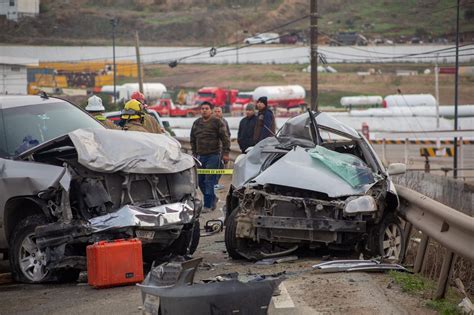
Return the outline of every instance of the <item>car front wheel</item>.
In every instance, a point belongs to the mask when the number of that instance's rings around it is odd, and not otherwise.
[[[47,224],[46,217],[39,215],[33,215],[22,220],[16,227],[12,235],[9,256],[14,280],[25,283],[38,283],[54,281],[65,282],[74,281],[78,278],[79,271],[74,269],[64,270],[55,270],[54,272],[48,269],[47,264],[47,258],[45,252],[39,249],[36,243],[35,228],[41,225]]]
[[[403,261],[404,256],[405,252],[405,246],[403,229],[401,227],[400,220],[396,216],[392,215],[387,215],[384,219],[379,229],[378,237],[378,241],[379,253],[382,257],[386,258],[393,259],[399,262]]]

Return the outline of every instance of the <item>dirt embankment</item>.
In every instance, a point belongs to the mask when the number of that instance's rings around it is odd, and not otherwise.
[[[309,30],[309,18],[299,19],[309,14],[309,1],[302,0],[112,0],[42,0],[40,4],[40,15],[35,18],[25,18],[17,22],[7,21],[4,17],[0,18],[0,42],[5,43],[39,44],[44,45],[97,45],[110,44],[112,33],[111,18],[119,18],[119,23],[116,30],[118,43],[124,45],[134,45],[134,32],[139,31],[142,45],[188,46],[193,45],[222,45],[235,42],[242,42],[244,38],[270,29],[280,33],[297,33],[307,39]],[[385,37],[393,41],[404,35],[405,42],[414,36],[427,40],[440,37],[453,39],[452,17],[448,14],[442,14],[442,9],[450,8],[444,1],[434,0],[419,1],[414,5],[411,0],[393,1],[362,0],[358,1],[336,0],[321,0],[318,5],[319,21],[319,31],[333,35],[342,31],[352,31],[364,34],[367,38]],[[464,41],[472,40],[474,32],[474,3],[463,4],[461,25]],[[432,15],[431,11],[438,12]]]
[[[191,89],[197,89],[203,86],[218,86],[228,88],[236,88],[242,90],[252,90],[258,86],[269,85],[301,84],[308,92],[310,88],[310,74],[300,71],[306,66],[302,65],[196,65],[184,64],[173,69],[165,65],[150,66],[146,71],[146,82],[160,82],[173,90],[182,88]],[[433,74],[402,77],[394,75],[394,66],[385,67],[377,64],[376,69],[380,68],[383,74],[379,75],[360,76],[348,69],[349,65],[332,65],[341,72],[333,74],[319,74],[319,87],[322,105],[333,105],[338,104],[341,96],[356,95],[382,95],[397,94],[399,89],[402,93],[407,94],[429,93],[434,95],[435,78]],[[454,104],[454,78],[450,75],[441,75],[439,83],[440,89],[440,104]],[[474,82],[472,78],[466,77],[461,77],[459,92],[459,104],[474,104]],[[366,71],[375,66],[371,65],[355,65],[355,67]],[[403,69],[410,68],[410,65],[401,65]],[[417,64],[412,67],[419,67]]]

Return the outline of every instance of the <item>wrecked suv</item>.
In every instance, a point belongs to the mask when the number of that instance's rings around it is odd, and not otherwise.
[[[276,136],[261,141],[246,154],[241,155],[235,160],[234,172],[226,203],[227,212],[225,242],[230,257],[254,260],[291,253],[302,246],[313,249],[324,246],[333,249],[368,251],[373,254],[401,259],[404,251],[403,233],[396,212],[399,201],[393,184],[389,176],[405,172],[405,164],[391,164],[386,171],[372,147],[356,130],[341,123],[327,114],[309,112],[287,120]]]
[[[68,281],[77,278],[79,271],[86,269],[85,256],[86,246],[97,241],[137,237],[142,240],[144,259],[151,261],[160,256],[168,254],[185,254],[194,252],[199,240],[199,225],[200,201],[196,199],[197,183],[196,167],[192,156],[181,153],[179,143],[172,138],[164,135],[106,129],[89,115],[70,103],[60,99],[36,96],[1,96],[0,101],[0,250],[9,257],[14,278],[19,281],[32,283],[50,281]]]

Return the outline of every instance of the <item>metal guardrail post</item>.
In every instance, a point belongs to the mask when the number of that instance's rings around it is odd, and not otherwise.
[[[425,155],[425,162],[424,169],[425,173],[430,173],[430,166],[429,159],[428,155]]]
[[[438,286],[435,294],[434,299],[441,299],[445,297],[447,291],[449,279],[451,274],[452,267],[454,260],[454,254],[452,251],[448,251],[445,255],[443,261],[443,263],[441,269],[440,276],[438,282]]]
[[[406,253],[408,250],[408,246],[410,242],[410,237],[412,230],[413,226],[410,222],[406,222],[403,233],[404,233],[404,240],[405,244],[404,245],[405,253],[403,253],[403,260],[406,258]],[[401,262],[403,263],[403,261]]]
[[[464,175],[464,170],[463,172],[464,164],[464,158],[463,154],[464,152],[463,143],[463,139],[461,136],[459,139],[459,160],[460,158],[459,166],[459,170],[458,177],[462,178]]]
[[[420,273],[423,265],[426,254],[427,249],[429,242],[429,237],[427,234],[423,234],[417,253],[414,266],[414,270],[412,270],[416,273]]]

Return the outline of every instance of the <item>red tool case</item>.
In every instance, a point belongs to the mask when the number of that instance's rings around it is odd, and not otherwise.
[[[143,272],[142,245],[140,240],[136,239],[122,240],[103,241],[87,246],[87,262],[88,284],[97,288],[107,287],[137,283],[143,281],[144,277]]]

